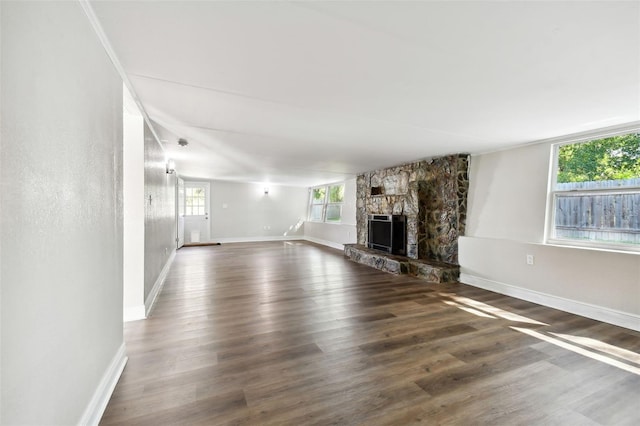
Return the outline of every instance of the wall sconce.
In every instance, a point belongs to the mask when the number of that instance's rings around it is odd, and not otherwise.
[[[174,174],[175,172],[175,163],[173,160],[169,160],[166,164],[166,173],[169,174]]]
[[[264,195],[269,195],[269,189],[270,188],[266,187],[264,189]]]

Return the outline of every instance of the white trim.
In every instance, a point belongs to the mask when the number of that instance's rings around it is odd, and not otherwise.
[[[640,122],[634,122],[632,123],[628,123],[624,125],[604,128],[576,134],[563,136],[561,137],[550,139],[557,146],[587,142],[594,140],[607,138],[611,137],[640,131]]]
[[[466,284],[531,302],[567,312],[637,331],[640,331],[640,316],[604,307],[577,301],[535,291],[464,273],[461,273],[459,281]]]
[[[316,238],[314,237],[306,236],[305,235],[304,240],[318,244],[334,248],[340,250],[344,250],[344,245],[330,241]]]
[[[171,265],[174,259],[177,251],[173,249],[170,256],[160,273],[150,292],[145,301],[145,318],[147,318],[154,306],[158,296],[161,291]]]
[[[560,240],[552,239],[541,245],[553,247],[595,251],[602,252],[616,253],[630,255],[640,255],[640,250],[630,250],[625,247],[625,249],[620,249],[615,246],[610,244],[606,246],[604,245],[598,245],[598,246],[583,244],[575,244],[575,240],[572,240],[572,244],[567,244],[564,242],[568,240]]]
[[[604,138],[615,135],[640,129],[640,121],[634,121],[632,122],[584,131],[548,138],[535,140],[489,150],[470,153],[471,156],[478,156],[516,149],[523,147],[544,144],[569,143],[583,141],[600,137]]]
[[[585,240],[579,240],[555,238],[548,238],[546,244],[546,245],[560,247],[579,248],[588,249],[596,251],[603,251],[628,254],[640,254],[640,246],[636,245],[620,243]]]
[[[463,236],[460,238],[473,239],[478,239],[515,244],[521,244],[544,247],[553,247],[572,250],[587,250],[591,251],[615,253],[627,255],[637,255],[640,253],[626,250],[619,250],[612,248],[596,247],[582,246],[562,244],[562,240],[559,240],[547,242],[521,241],[505,238],[485,237],[479,237]]]
[[[120,76],[132,97],[156,141],[164,153],[164,149],[147,113],[124,69],[115,52],[91,5],[89,0],[77,0],[85,13],[89,21],[117,72]]]
[[[235,237],[217,238],[213,238],[213,242],[226,243],[233,243],[256,242],[282,241],[297,240],[301,240],[305,239],[301,236],[257,236],[255,237]]]
[[[124,342],[123,342],[114,356],[111,362],[105,371],[94,393],[77,425],[86,426],[91,426],[98,425],[127,362],[126,349]]]
[[[128,322],[138,320],[146,319],[146,311],[144,305],[140,305],[136,306],[124,307],[123,318],[123,322]]]

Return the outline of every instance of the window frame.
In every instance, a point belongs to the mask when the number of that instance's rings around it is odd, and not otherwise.
[[[560,195],[575,197],[587,195],[604,195],[633,194],[640,193],[640,186],[633,186],[606,188],[593,188],[562,190],[556,189],[558,175],[560,147],[573,144],[585,143],[596,140],[633,133],[640,133],[640,126],[634,126],[608,132],[593,133],[581,137],[558,140],[552,143],[550,156],[551,166],[549,176],[547,203],[547,217],[545,229],[545,244],[570,247],[583,248],[606,251],[616,251],[635,254],[640,253],[640,244],[585,240],[557,237],[555,232],[556,228],[556,202]]]
[[[319,223],[324,222],[325,213],[328,193],[327,192],[327,186],[317,186],[309,189],[309,200],[307,220],[313,222]],[[324,188],[325,192],[322,202],[314,202],[315,199],[313,195],[315,190]],[[317,206],[321,206],[320,212],[320,220],[312,219],[312,209]]]
[[[344,194],[342,202],[330,202],[330,188],[338,186],[342,186],[344,192],[345,182],[337,182],[328,184],[315,186],[309,188],[309,197],[307,217],[307,221],[317,223],[321,223],[338,224],[342,223],[342,213],[344,202]],[[340,220],[327,220],[327,211],[330,206],[335,206],[339,207],[340,213]],[[322,188],[325,190],[325,195],[322,203],[314,203],[313,191]],[[311,213],[314,206],[318,206],[322,206],[321,218],[318,220],[312,219]]]

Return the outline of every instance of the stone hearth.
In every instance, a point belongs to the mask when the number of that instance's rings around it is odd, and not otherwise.
[[[353,261],[387,272],[398,275],[402,274],[406,274],[420,278],[430,282],[438,283],[453,282],[457,281],[459,277],[459,266],[442,262],[417,259],[413,259],[403,256],[390,255],[379,251],[370,249],[362,245],[354,244],[346,244],[344,253],[347,258]]]

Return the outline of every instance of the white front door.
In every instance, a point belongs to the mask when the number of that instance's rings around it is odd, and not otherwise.
[[[177,216],[177,248],[181,248],[184,244],[185,228],[184,218],[185,212],[185,187],[184,180],[178,177],[177,182]]]
[[[184,225],[185,243],[210,242],[210,223],[209,216],[210,184],[207,182],[192,182],[184,181]]]

